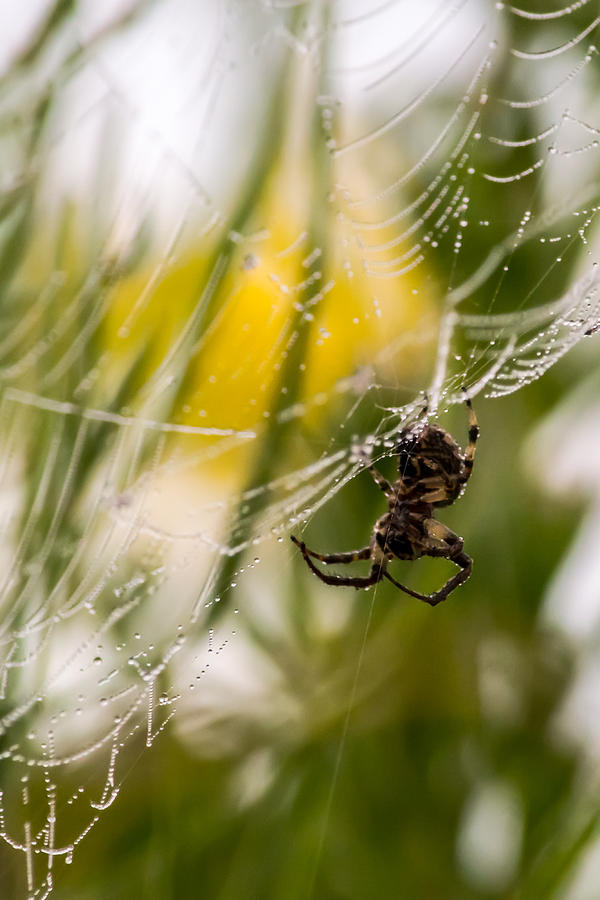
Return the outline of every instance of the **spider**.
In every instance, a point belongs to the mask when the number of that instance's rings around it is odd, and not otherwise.
[[[298,546],[309,568],[327,585],[352,586],[357,589],[368,588],[386,578],[402,591],[433,606],[441,602],[470,576],[473,561],[463,550],[463,539],[434,517],[434,508],[451,505],[461,495],[472,472],[479,427],[470,399],[465,397],[469,418],[468,445],[464,454],[448,432],[437,426],[423,422],[402,431],[395,449],[400,477],[392,485],[369,461],[367,466],[374,480],[384,493],[389,507],[387,512],[376,521],[369,545],[357,551],[321,554],[307,548],[304,542],[291,535],[291,540]],[[414,560],[422,556],[447,558],[461,569],[447,581],[439,591],[429,595],[421,594],[401,584],[388,573],[387,566],[393,559]],[[317,568],[310,557],[327,564],[347,564],[357,560],[371,559],[372,563],[369,575],[362,577],[329,575]]]

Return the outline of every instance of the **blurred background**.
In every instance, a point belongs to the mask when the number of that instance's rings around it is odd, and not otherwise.
[[[597,190],[600,164],[596,5],[523,2],[523,8],[479,0],[204,0],[78,0],[29,0],[18,9],[5,0],[0,11],[0,896],[41,898],[388,898],[597,900],[600,895],[600,403]],[[463,498],[439,517],[462,536],[474,563],[471,579],[434,610],[383,582],[368,592],[326,586],[310,573],[288,535],[323,553],[363,548],[386,504],[363,465],[365,452],[393,479],[395,438],[424,408],[464,446],[469,428],[460,388],[468,388],[481,428],[474,473]],[[393,575],[416,591],[434,592],[454,571],[446,560],[395,564]]]

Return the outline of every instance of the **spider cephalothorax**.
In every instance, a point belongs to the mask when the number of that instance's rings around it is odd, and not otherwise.
[[[464,454],[450,435],[439,427],[422,422],[402,432],[395,450],[398,460],[399,479],[392,484],[369,462],[368,468],[372,476],[384,493],[388,502],[388,512],[377,520],[369,545],[357,551],[321,555],[309,549],[292,535],[310,569],[326,584],[367,588],[386,578],[403,591],[432,605],[439,603],[468,578],[471,572],[472,560],[463,550],[463,540],[446,526],[434,518],[434,508],[452,504],[461,494],[472,471],[476,442],[480,433],[470,400],[466,399],[470,421],[468,446]],[[431,595],[423,595],[402,585],[389,574],[386,567],[394,559],[413,560],[422,556],[444,557],[458,565],[460,570],[438,591]],[[362,559],[372,559],[370,575],[362,577],[327,575],[316,567],[311,557],[327,564],[338,563],[343,564]]]

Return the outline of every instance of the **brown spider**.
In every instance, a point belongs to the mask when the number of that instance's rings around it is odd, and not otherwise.
[[[472,471],[479,429],[470,399],[466,398],[469,415],[469,443],[464,454],[451,436],[442,428],[423,422],[402,431],[395,449],[400,476],[392,485],[370,462],[367,468],[385,495],[389,506],[388,512],[377,520],[369,545],[360,550],[340,553],[321,554],[308,549],[304,543],[291,535],[291,540],[298,546],[309,568],[326,584],[367,588],[386,578],[402,591],[433,606],[438,604],[470,576],[473,561],[463,550],[463,539],[434,517],[434,508],[452,504],[462,493]],[[440,590],[430,595],[424,595],[402,585],[387,572],[387,566],[392,559],[414,560],[422,556],[447,558],[460,567],[460,571],[450,578]],[[357,560],[372,559],[372,565],[368,577],[328,575],[319,570],[312,561],[311,557],[328,564],[346,564]]]

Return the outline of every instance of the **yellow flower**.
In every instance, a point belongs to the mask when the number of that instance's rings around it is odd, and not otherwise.
[[[322,405],[340,381],[368,364],[393,372],[393,379],[411,380],[424,357],[422,342],[409,339],[425,325],[431,330],[432,303],[422,292],[420,269],[402,277],[375,277],[366,271],[363,252],[348,228],[331,213],[326,224],[327,248],[314,247],[300,207],[274,200],[261,204],[266,214],[255,217],[268,226],[235,246],[211,303],[212,317],[196,337],[188,357],[182,360],[185,385],[173,414],[176,422],[196,426],[242,429],[253,428],[267,418],[280,392],[287,393],[286,366],[300,330],[308,329],[297,394],[288,400],[306,404],[308,409]],[[210,274],[215,247],[207,241],[192,246],[157,279],[151,266],[116,286],[105,323],[107,345],[114,354],[126,356],[142,344],[146,345],[149,373],[159,365],[181,335],[200,300]],[[399,252],[396,247],[379,258],[390,259]]]

